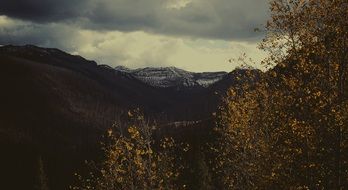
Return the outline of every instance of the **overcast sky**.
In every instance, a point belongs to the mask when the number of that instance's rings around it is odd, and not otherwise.
[[[208,71],[231,70],[238,65],[227,61],[232,58],[238,58],[243,52],[258,62],[265,54],[256,48],[257,44],[263,36],[263,32],[254,32],[254,28],[262,28],[268,17],[268,0],[0,0],[0,45],[13,44],[17,45],[32,44],[47,47],[55,47],[74,54],[78,54],[86,58],[95,60],[100,64],[107,64],[113,66],[122,65],[133,68],[152,66],[174,66],[192,71]]]

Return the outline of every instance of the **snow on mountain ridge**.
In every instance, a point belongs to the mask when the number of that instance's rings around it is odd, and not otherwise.
[[[187,71],[174,67],[150,67],[135,69],[130,69],[126,67],[122,66],[118,66],[114,69],[121,72],[129,73],[140,80],[152,86],[165,88],[168,87],[203,87],[205,88],[218,81],[222,79],[227,73],[225,72],[210,72],[196,73]]]

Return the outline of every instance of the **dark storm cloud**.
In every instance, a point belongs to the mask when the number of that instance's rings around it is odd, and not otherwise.
[[[17,18],[35,23],[69,22],[81,27],[96,30],[144,31],[161,34],[187,36],[191,37],[236,40],[251,40],[261,35],[253,32],[254,28],[259,26],[264,23],[267,17],[267,0],[193,0],[185,6],[178,8],[167,8],[180,0],[0,0],[0,14],[13,18]]]
[[[78,39],[79,35],[77,29],[65,24],[53,24],[55,23],[47,24],[38,24],[29,22],[25,22],[14,19],[10,19],[5,17],[0,17],[0,44],[3,45],[9,44],[18,45],[33,44],[47,47],[51,47],[60,48],[69,51],[73,50],[80,44],[74,44],[71,39]]]
[[[227,0],[197,0],[189,4],[184,8],[177,10],[173,10],[168,13],[168,19],[164,20],[161,30],[166,33],[179,33],[184,35],[187,33],[196,36],[208,38],[235,40],[250,40],[261,35],[260,33],[255,33],[254,28],[259,27],[264,24],[267,18],[267,0],[233,0],[235,1]]]
[[[89,1],[81,0],[0,0],[0,14],[10,16],[8,17],[23,19],[21,20],[26,20],[43,23],[48,22],[53,22],[60,21],[68,19],[74,19],[84,15],[89,6]]]

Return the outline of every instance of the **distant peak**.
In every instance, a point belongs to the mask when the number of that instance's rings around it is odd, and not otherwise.
[[[159,87],[179,87],[177,88],[184,87],[207,87],[223,78],[223,76],[227,74],[226,72],[212,72],[196,73],[184,70],[173,66],[169,67],[149,67],[134,69],[130,69],[124,66],[118,66],[114,69],[121,72],[128,73],[132,75],[142,81],[152,86]]]
[[[119,65],[120,66],[116,66],[114,69],[118,71],[126,72],[130,72],[132,70],[130,69],[129,68],[125,66]]]

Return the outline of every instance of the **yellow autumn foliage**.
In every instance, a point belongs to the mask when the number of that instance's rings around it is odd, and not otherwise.
[[[348,111],[347,107],[348,101],[348,52],[348,2],[343,0],[270,0],[271,17],[266,26],[267,35],[259,47],[268,52],[269,56],[263,62],[270,70],[263,74],[255,84],[244,84],[240,87],[229,91],[218,115],[218,124],[217,129],[220,139],[213,148],[216,153],[216,172],[227,189],[348,189]]]
[[[156,128],[149,125],[139,111],[134,112],[128,112],[128,116],[136,118],[133,125],[128,126],[127,133],[122,133],[123,129],[119,128],[115,124],[114,128],[109,130],[107,134],[111,143],[105,146],[105,154],[106,158],[100,167],[97,167],[97,173],[100,175],[94,175],[87,177],[78,176],[80,179],[81,184],[78,186],[72,187],[72,189],[78,189],[115,190],[113,189],[122,190],[141,190],[183,189],[183,187],[179,187],[176,182],[183,167],[177,164],[174,152],[176,147],[177,146],[172,138],[167,137],[160,140],[159,147],[155,147],[155,142],[153,137],[153,133]]]

